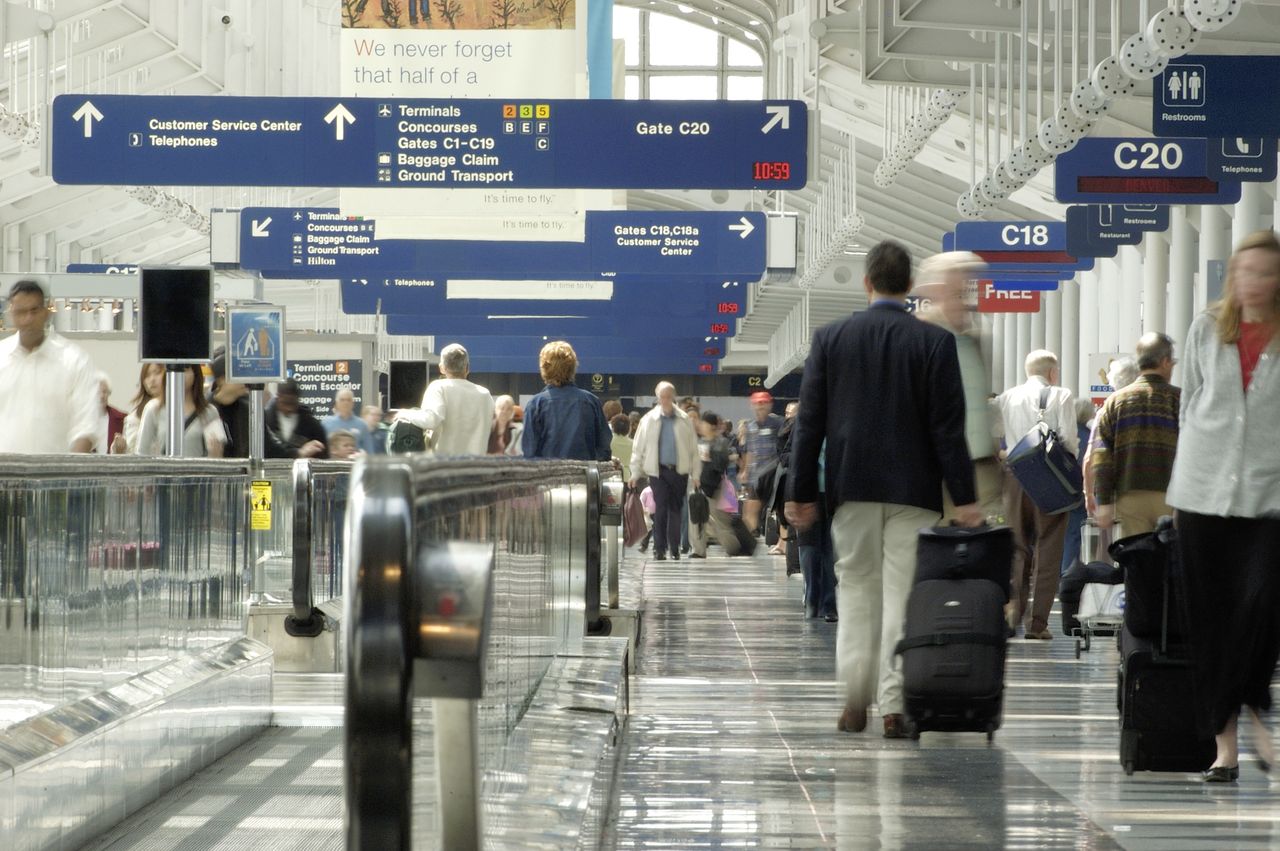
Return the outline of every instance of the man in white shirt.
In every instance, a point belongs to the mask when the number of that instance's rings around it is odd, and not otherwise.
[[[494,401],[488,390],[469,381],[469,354],[461,344],[451,344],[441,350],[439,367],[443,377],[430,383],[426,389],[420,409],[403,409],[396,416],[432,433],[430,446],[437,455],[486,455],[494,416]]]
[[[49,454],[92,452],[102,430],[99,374],[84,351],[64,338],[46,329],[50,313],[47,295],[39,284],[33,281],[18,281],[10,291],[8,301],[9,318],[17,333],[0,342],[0,453]]]
[[[1049,613],[1058,589],[1063,549],[1069,513],[1046,514],[1038,509],[1012,475],[1006,477],[1006,520],[1014,531],[1015,545],[1011,599],[1006,614],[1010,629],[1015,630],[1031,607],[1024,637],[1030,640],[1047,640],[1053,637],[1048,628]],[[1007,390],[995,400],[1003,420],[1006,447],[1011,448],[1042,421],[1057,434],[1064,447],[1078,457],[1079,446],[1073,397],[1070,391],[1057,385],[1060,379],[1059,363],[1056,355],[1046,350],[1036,350],[1028,354],[1025,363],[1027,382]]]

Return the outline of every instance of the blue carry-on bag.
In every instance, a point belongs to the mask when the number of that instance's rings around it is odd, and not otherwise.
[[[1035,505],[1046,514],[1057,514],[1071,511],[1083,503],[1082,474],[1076,459],[1062,443],[1057,433],[1043,422],[1051,388],[1045,387],[1039,399],[1040,421],[1007,453],[1006,466]]]

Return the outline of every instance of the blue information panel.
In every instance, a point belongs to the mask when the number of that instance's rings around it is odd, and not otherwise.
[[[69,94],[56,97],[53,106],[53,177],[60,184],[96,184],[468,188],[492,190],[547,188],[800,189],[807,181],[807,110],[801,101],[548,100],[544,101],[97,95]]]
[[[1280,55],[1188,55],[1171,61],[1164,72],[1153,80],[1153,132],[1160,137],[1191,136],[1210,138],[1227,138],[1255,136],[1274,138],[1280,136],[1280,90],[1276,87],[1280,74]]]
[[[635,375],[713,375],[719,372],[718,361],[712,359],[668,358],[651,353],[646,356],[623,358],[581,358],[578,370],[580,384],[586,381],[581,377],[594,374]],[[520,356],[489,355],[482,352],[470,352],[471,373],[539,374],[538,354]]]
[[[361,277],[417,271],[413,274],[446,278],[546,279],[655,276],[760,279],[766,270],[766,218],[762,212],[664,212],[604,211],[586,213],[586,243],[443,240],[374,240],[374,221],[342,216],[337,209],[301,208],[247,208],[241,211],[240,265],[271,278]]]
[[[1032,279],[995,279],[991,281],[996,290],[1005,290],[1022,292],[1029,291],[1055,291],[1059,289],[1060,282],[1056,280]]]
[[[538,335],[559,338],[606,335],[623,337],[644,334],[650,317],[639,317],[611,309],[607,311],[549,311],[545,309],[531,314],[517,315],[503,312],[493,313],[485,310],[469,315],[435,314],[424,315],[390,314],[386,316],[386,327],[390,334],[443,336],[455,335],[476,337]],[[673,338],[707,336],[734,337],[737,330],[737,321],[706,315],[696,316],[662,316],[661,321],[662,334]]]
[[[1238,201],[1241,195],[1240,182],[1212,179],[1208,173],[1208,141],[1203,138],[1155,139],[1143,138],[1087,137],[1055,160],[1055,196],[1061,202],[1112,204],[1223,204]]]
[[[648,357],[663,359],[722,359],[725,353],[725,340],[719,337],[673,338],[664,334],[658,346],[650,336],[624,338],[593,336],[572,336],[564,337],[574,348],[580,359],[641,359]],[[482,352],[490,356],[528,357],[536,364],[539,353],[548,340],[549,335],[506,337],[468,337],[464,335],[443,335],[441,341],[462,343],[470,352]]]
[[[967,221],[958,223],[954,232],[956,250],[975,251],[1063,252],[1066,248],[1065,224],[1057,221],[1025,221],[971,222]]]
[[[1017,281],[1030,280],[1058,281],[1072,279],[1078,271],[1092,267],[1092,259],[1063,254],[1057,259],[1071,259],[1071,263],[1049,263],[1043,255],[1034,258],[1025,252],[1019,252],[1020,256],[1017,262],[1001,262],[1008,253],[983,250],[973,252],[987,260],[988,266],[982,273],[983,278],[995,281]],[[944,232],[941,242],[943,252],[973,249],[957,249],[955,232]],[[996,262],[991,261],[993,257],[997,258]]]
[[[283,333],[285,325],[283,308],[271,306],[233,306],[227,308],[227,343],[226,376],[228,382],[240,384],[256,384],[286,380],[286,370]]]
[[[1235,180],[1243,182],[1269,182],[1277,178],[1277,140],[1273,137],[1232,137],[1220,139],[1209,139],[1207,170],[1209,178],[1217,180]]]
[[[732,282],[711,284],[703,282],[655,282],[649,286],[609,282],[555,282],[566,287],[611,286],[611,291],[578,298],[570,291],[553,299],[531,291],[538,282],[512,282],[518,285],[529,283],[530,298],[512,298],[507,289],[502,296],[483,297],[470,293],[460,297],[457,282],[405,279],[383,280],[346,280],[341,283],[343,312],[350,314],[404,314],[427,321],[446,316],[491,317],[554,316],[613,320],[620,316],[632,317],[632,329],[665,317],[682,317],[729,322],[746,314],[747,287]],[[406,333],[434,333],[428,331]]]
[[[67,266],[67,273],[132,275],[137,273],[138,265],[116,264],[72,263]]]

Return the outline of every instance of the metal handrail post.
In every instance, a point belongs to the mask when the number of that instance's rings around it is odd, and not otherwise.
[[[285,618],[285,630],[289,635],[297,637],[315,637],[323,634],[324,616],[315,606],[312,582],[312,543],[314,532],[314,482],[311,460],[301,458],[294,461],[292,468],[293,502],[292,535],[292,567],[291,594],[293,613]]]

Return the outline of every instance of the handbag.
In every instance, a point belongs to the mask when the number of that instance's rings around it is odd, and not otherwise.
[[[723,511],[731,515],[736,515],[739,510],[739,502],[736,489],[732,481],[728,477],[724,477],[719,502],[719,508]]]
[[[1081,470],[1074,455],[1065,448],[1056,432],[1045,424],[1044,420],[1050,389],[1045,387],[1039,399],[1039,422],[1007,453],[1006,466],[1038,509],[1050,515],[1068,512],[1080,506],[1084,500]]]
[[[698,490],[689,494],[688,500],[689,514],[689,523],[692,525],[701,525],[707,523],[710,517],[709,504],[707,497]]]
[[[637,491],[630,488],[624,500],[623,515],[623,537],[625,546],[634,546],[646,536],[646,514]]]

